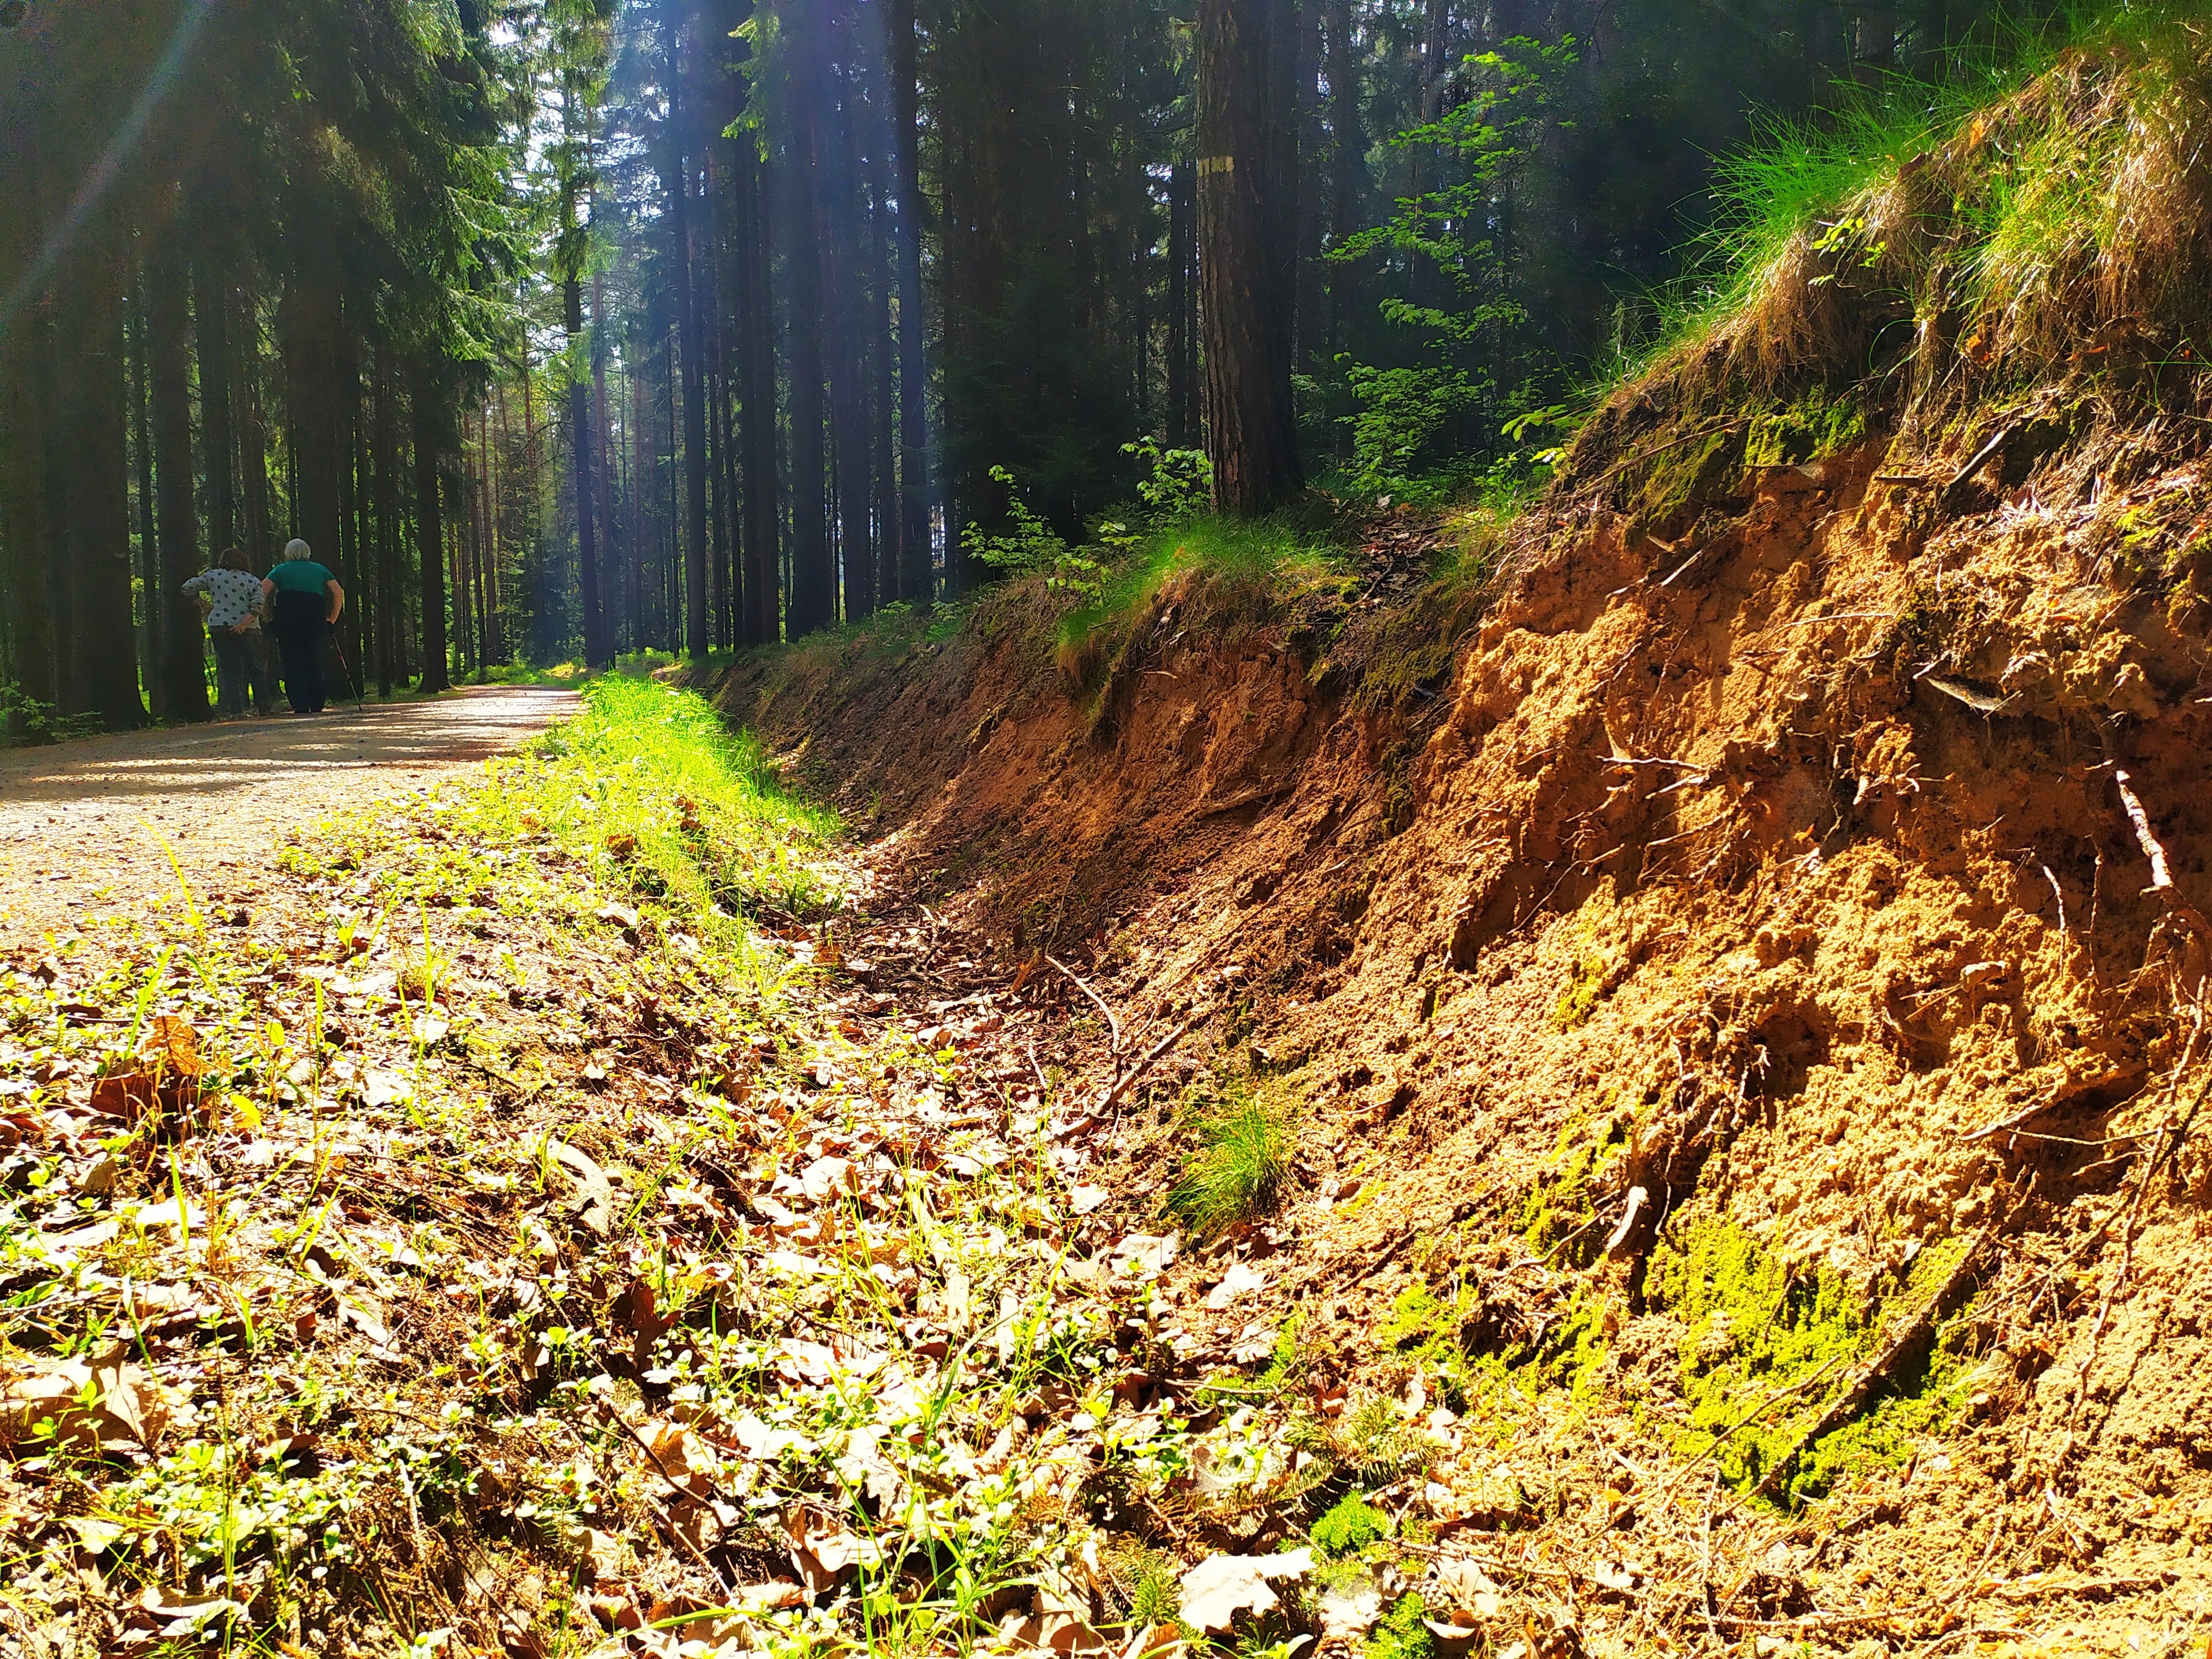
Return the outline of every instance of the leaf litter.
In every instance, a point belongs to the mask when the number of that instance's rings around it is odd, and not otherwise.
[[[1132,1224],[1096,1173],[1103,1119],[1073,1073],[1083,1033],[1037,986],[1025,998],[930,913],[875,917],[864,857],[756,771],[718,809],[652,767],[617,757],[623,711],[594,711],[476,780],[297,837],[252,926],[207,927],[216,894],[0,957],[0,1535],[14,1564],[0,1625],[26,1653],[140,1653],[249,1638],[278,1652],[731,1654],[864,1644],[921,1651],[1161,1652],[1231,1627],[1290,1640],[1286,1613],[1310,1621],[1290,1520],[1326,1459],[1273,1317],[1253,1322],[1264,1384],[1179,1354],[1159,1291],[1182,1241]],[[658,811],[692,849],[672,873],[642,854]],[[1257,1306],[1265,1279],[1240,1263],[1218,1278],[1216,1305]]]

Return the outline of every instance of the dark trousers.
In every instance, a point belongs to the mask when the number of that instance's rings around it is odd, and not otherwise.
[[[276,595],[275,624],[287,698],[295,714],[321,713],[326,705],[322,657],[326,602],[323,595],[281,592]]]
[[[218,710],[222,719],[241,718],[246,713],[249,665],[247,637],[221,627],[210,633],[216,661]]]
[[[274,661],[275,642],[270,630],[257,626],[239,637],[246,648],[246,672],[252,686],[253,703],[258,714],[274,714],[278,694],[276,665]]]

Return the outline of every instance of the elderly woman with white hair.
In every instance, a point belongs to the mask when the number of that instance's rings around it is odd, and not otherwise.
[[[346,597],[331,571],[314,560],[306,541],[294,538],[286,546],[284,561],[272,568],[263,580],[264,593],[273,607],[275,629],[282,658],[286,695],[295,714],[318,714],[324,711],[326,698],[322,659],[325,631],[338,619]]]

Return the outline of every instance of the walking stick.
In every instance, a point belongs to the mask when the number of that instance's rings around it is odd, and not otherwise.
[[[328,635],[339,662],[346,675],[349,687],[356,698],[357,712],[365,712],[361,686],[344,653],[341,639],[334,627]]]

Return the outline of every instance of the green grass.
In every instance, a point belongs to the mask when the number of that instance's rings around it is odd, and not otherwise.
[[[2158,39],[2191,9],[2166,0],[2101,0],[2066,5],[2042,22],[2017,17],[1996,23],[1995,37],[1960,44],[1944,54],[1949,77],[1938,82],[1901,73],[1866,87],[1840,87],[1831,106],[1812,117],[1761,118],[1749,143],[1714,161],[1715,218],[1686,275],[1648,296],[1650,319],[1592,378],[1600,392],[1644,374],[1654,362],[1754,301],[1799,234],[1816,228],[1842,243],[1863,240],[1861,216],[1873,193],[1897,177],[1900,168],[1971,131],[1975,118],[2025,87],[2071,49]],[[1972,298],[1994,304],[2053,250],[2079,240],[2100,218],[2085,136],[2069,131],[1992,164],[1982,200],[1960,199],[1954,209],[1973,226],[1983,251],[1971,264]]]
[[[802,915],[836,903],[810,852],[822,848],[839,830],[835,814],[788,793],[762,747],[749,733],[732,733],[702,696],[648,679],[613,675],[590,682],[579,718],[546,735],[507,789],[482,803],[483,811],[530,815],[601,870],[617,866],[631,888],[714,927],[765,906]]]
[[[1079,680],[1090,680],[1135,620],[1175,582],[1205,586],[1200,615],[1188,618],[1186,625],[1200,629],[1232,619],[1225,613],[1255,599],[1279,599],[1288,592],[1324,587],[1350,579],[1351,563],[1331,538],[1289,514],[1246,521],[1206,514],[1152,532],[1112,565],[1097,601],[1072,609],[1060,619],[1057,644],[1061,666]]]
[[[1269,1212],[1276,1206],[1290,1170],[1290,1104],[1273,1088],[1241,1086],[1202,1113],[1197,1122],[1200,1146],[1167,1199],[1169,1208],[1200,1237],[1215,1237],[1237,1224]]]

